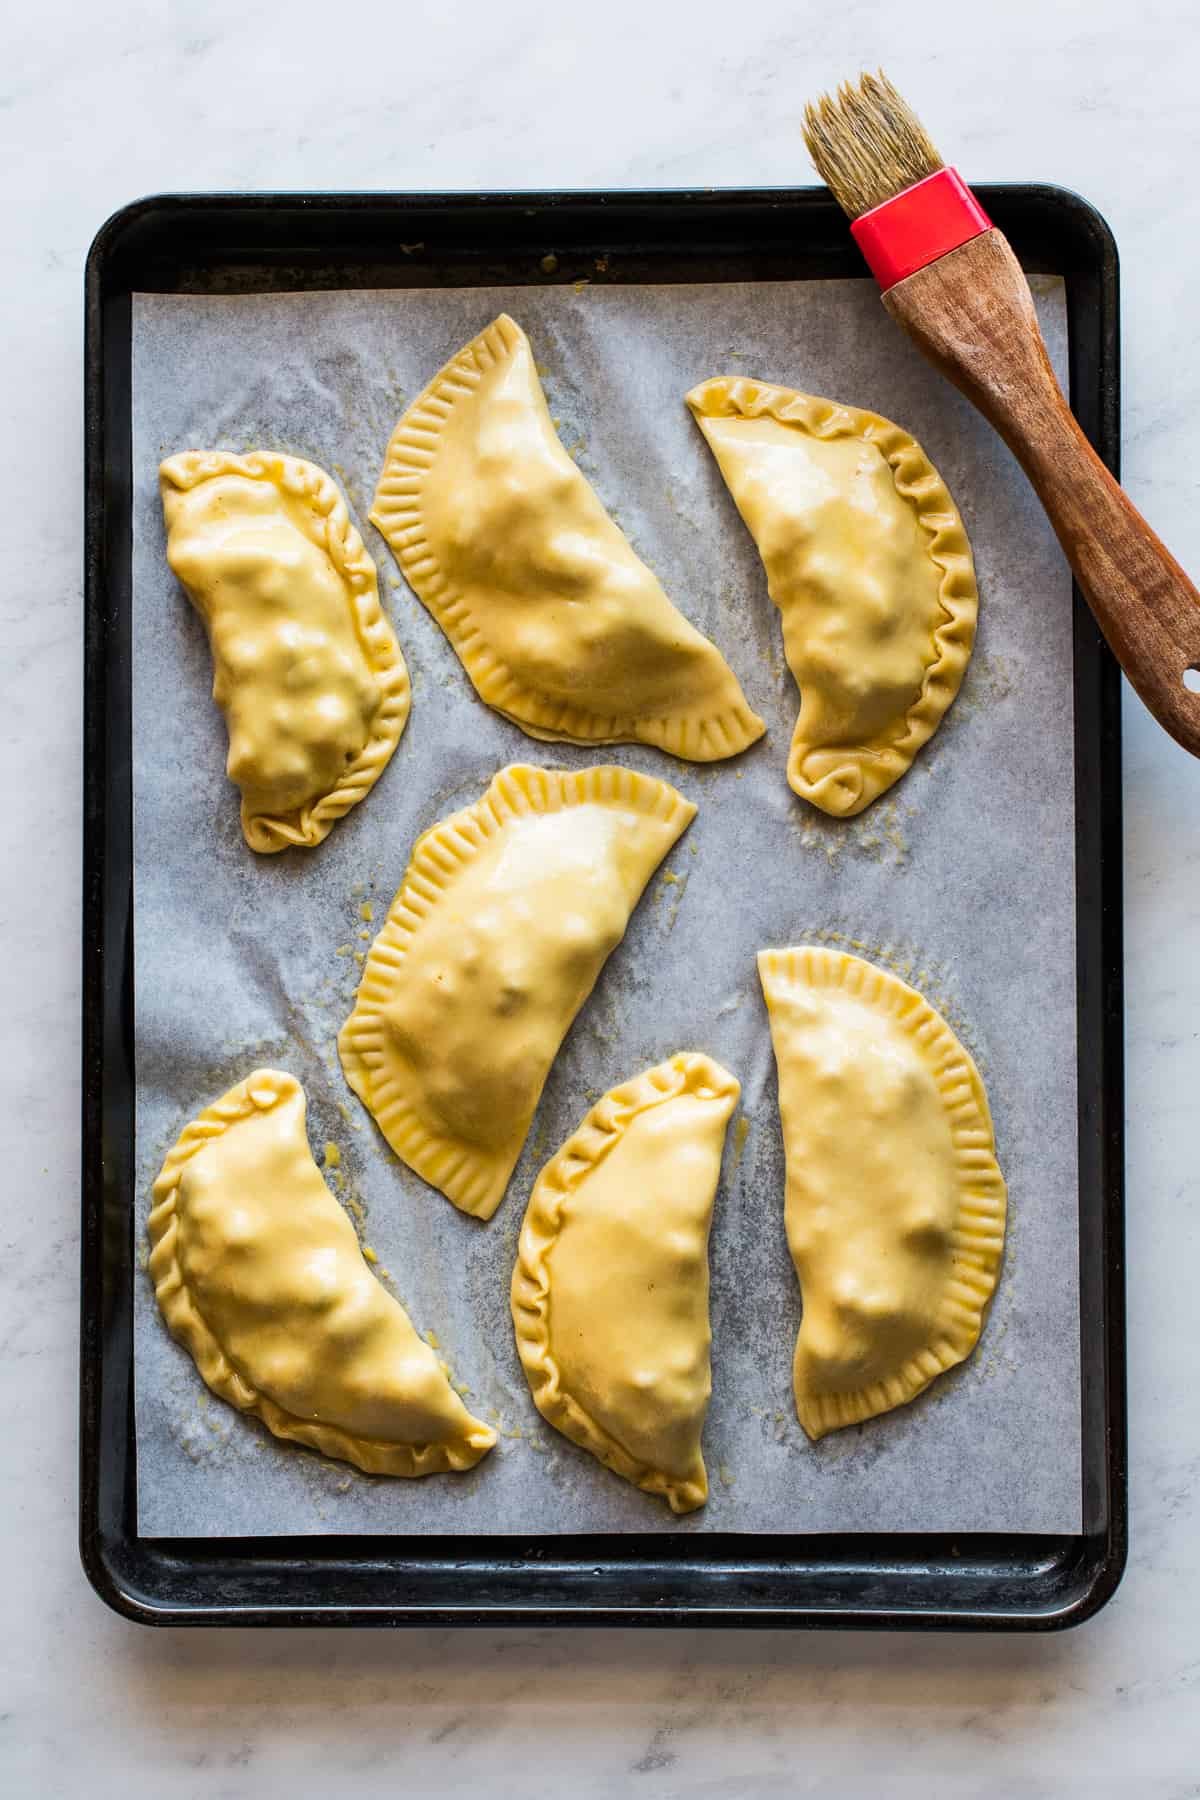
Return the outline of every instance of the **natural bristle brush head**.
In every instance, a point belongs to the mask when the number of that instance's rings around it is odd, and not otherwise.
[[[835,98],[825,95],[805,109],[804,137],[815,166],[850,220],[850,232],[885,294],[905,278],[992,228],[990,220],[957,171],[947,167],[916,116],[882,71],[861,76],[857,86],[844,82]]]
[[[817,171],[845,213],[854,220],[943,168],[943,160],[910,107],[880,69],[877,75],[863,74],[857,86],[843,82],[835,99],[827,94],[806,106],[803,128],[806,145]]]

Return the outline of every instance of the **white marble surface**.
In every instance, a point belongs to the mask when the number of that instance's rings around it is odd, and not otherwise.
[[[1200,568],[1195,292],[1200,276],[1195,94],[1200,22],[1191,0],[1013,0],[1006,6],[793,0],[605,0],[605,5],[363,4],[114,4],[93,9],[43,0],[7,11],[0,33],[0,165],[6,190],[0,334],[6,350],[0,672],[8,831],[0,883],[7,966],[1,1022],[8,1180],[0,1251],[0,1792],[15,1795],[227,1796],[324,1793],[339,1781],[356,1794],[766,1796],[800,1793],[986,1796],[1200,1795],[1200,1420],[1194,1375],[1200,1244],[1195,1161],[1200,1042],[1200,770],[1129,701],[1126,716],[1129,1255],[1132,1553],[1125,1585],[1105,1613],[1077,1633],[1046,1641],[659,1633],[149,1634],[108,1614],[85,1585],[75,1554],[75,1495],[82,262],[96,225],[131,196],[160,189],[791,182],[808,179],[796,122],[805,95],[881,59],[970,178],[1050,179],[1084,191],[1112,220],[1124,258],[1125,464],[1128,487],[1186,564]]]

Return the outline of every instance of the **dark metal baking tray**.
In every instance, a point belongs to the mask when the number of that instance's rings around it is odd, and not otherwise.
[[[544,1538],[368,1537],[158,1540],[138,1535],[132,1346],[134,1109],[131,709],[131,294],[136,291],[226,293],[399,286],[820,279],[865,274],[842,216],[824,189],[687,192],[156,196],[127,206],[100,230],[89,255],[86,286],[86,631],[81,1429],[81,1555],[100,1597],[132,1620],[160,1624],[554,1623],[1053,1630],[1092,1615],[1116,1590],[1126,1555],[1121,823],[1118,671],[1078,593],[1075,600],[1082,1532],[1078,1535],[581,1536]],[[1118,263],[1107,224],[1083,199],[1051,186],[997,185],[977,190],[1028,269],[1066,278],[1072,405],[1088,437],[1116,473],[1119,442]]]

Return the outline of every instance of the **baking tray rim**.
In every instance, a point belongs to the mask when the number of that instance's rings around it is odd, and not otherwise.
[[[535,1540],[362,1537],[157,1540],[137,1535],[130,1300],[137,1271],[133,1251],[133,989],[130,723],[127,642],[130,619],[130,297],[133,291],[189,291],[187,274],[215,258],[231,272],[229,292],[328,286],[412,285],[454,256],[470,283],[568,284],[599,247],[611,247],[618,279],[815,279],[863,274],[841,215],[824,188],[173,194],[145,196],[114,213],[98,231],[87,259],[85,345],[85,637],[82,1197],[80,1391],[80,1553],[90,1585],[114,1611],[143,1624],[624,1624],[1049,1631],[1079,1624],[1106,1604],[1122,1577],[1127,1551],[1123,1193],[1123,1065],[1119,670],[1075,590],[1076,846],[1084,1529],[1077,1535],[853,1533],[786,1538],[713,1534],[681,1540],[657,1534]],[[1029,266],[1066,277],[1072,402],[1087,434],[1114,474],[1119,472],[1119,269],[1109,225],[1084,198],[1048,184],[982,184],[975,189]],[[400,245],[394,223],[406,212],[459,235],[418,260]],[[264,244],[272,225],[302,229],[302,239]],[[556,251],[554,272],[541,271],[538,245]],[[372,254],[352,265],[350,246]]]

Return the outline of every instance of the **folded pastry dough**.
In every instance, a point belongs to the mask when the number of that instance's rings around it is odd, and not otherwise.
[[[242,791],[241,818],[246,842],[257,852],[275,852],[292,845],[314,846],[375,783],[399,742],[410,709],[410,680],[395,635],[379,604],[376,572],[337,487],[322,469],[288,455],[191,451],[170,457],[159,468],[169,563],[207,626],[214,663],[213,696],[225,714],[229,735],[227,773]]]
[[[696,813],[696,808],[665,782],[613,766],[568,773],[512,765],[496,775],[482,800],[433,826],[417,840],[403,882],[367,958],[353,1011],[338,1036],[347,1081],[371,1112],[397,1155],[462,1210],[487,1220],[503,1197],[555,1054],[655,869]]]
[[[700,1439],[711,1388],[707,1245],[727,1123],[741,1091],[737,1080],[704,1054],[682,1053],[609,1092],[540,1173],[527,1208],[512,1285],[512,1309],[518,1348],[536,1405],[548,1422],[615,1472],[683,1513],[703,1505],[709,1492]]]
[[[409,582],[443,629],[482,699],[536,739],[594,744],[639,741],[699,762],[734,756],[765,730],[719,651],[678,612],[606,510],[554,432],[527,338],[511,318],[503,314],[444,366],[400,420],[391,440],[370,517],[391,545]]]
[[[155,1181],[148,1230],[157,1300],[171,1333],[190,1352],[207,1386],[238,1409],[256,1414],[273,1433],[377,1474],[414,1476],[472,1467],[495,1443],[495,1432],[467,1412],[431,1348],[418,1336],[402,1307],[370,1273],[347,1215],[327,1188],[308,1149],[303,1089],[291,1075],[258,1069],[186,1126]]]
[[[762,951],[758,959],[776,1057],[787,1172],[785,1223],[803,1297],[803,1315],[793,1363],[799,1421],[811,1439],[902,1405],[973,1350],[997,1279],[1004,1241],[1007,1190],[995,1157],[992,1123],[979,1071],[947,1025],[922,997],[897,978],[853,956],[817,947]]]
[[[793,789],[832,816],[858,813],[904,774],[955,698],[973,648],[978,592],[968,538],[951,496],[919,444],[901,428],[873,413],[753,380],[718,378],[696,387],[686,398],[764,562],[770,597],[781,612],[787,662],[801,690],[801,705],[789,754],[788,780]]]

